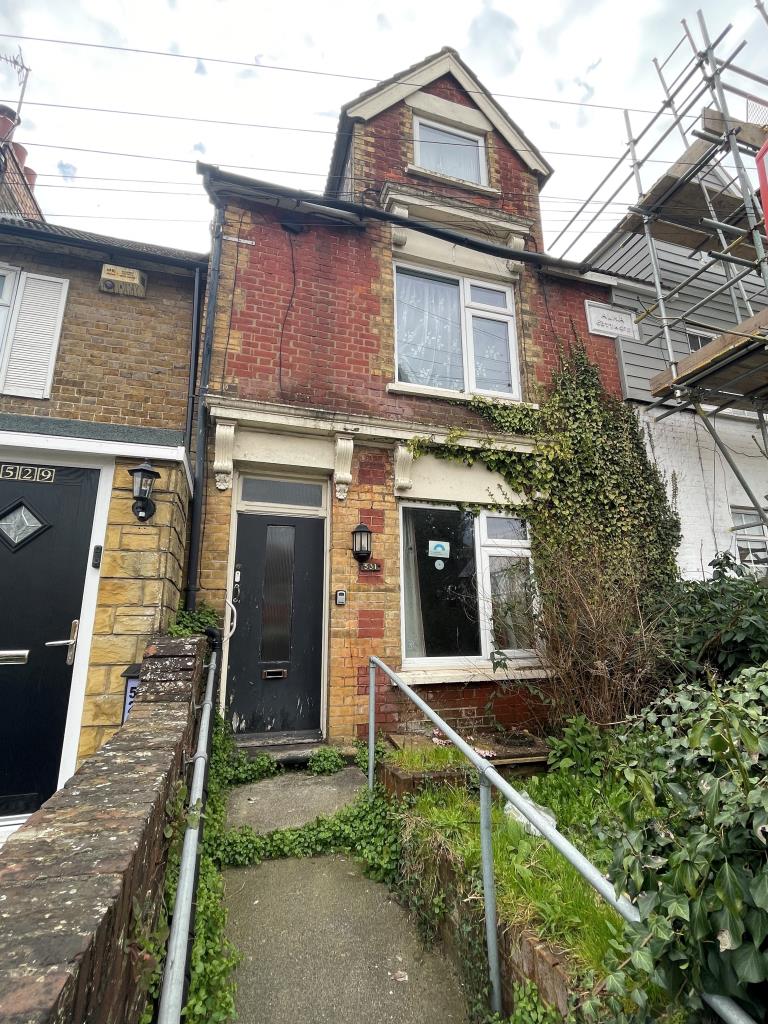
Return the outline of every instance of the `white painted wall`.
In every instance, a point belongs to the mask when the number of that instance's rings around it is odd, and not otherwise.
[[[673,473],[677,483],[677,506],[681,521],[682,537],[678,560],[683,575],[688,578],[699,578],[710,573],[708,564],[719,550],[736,550],[732,532],[731,505],[751,507],[749,500],[704,426],[695,414],[684,412],[672,415],[659,422],[654,419],[660,410],[649,411],[639,406],[641,421],[645,426],[652,454],[666,479],[668,490],[671,496]],[[728,447],[751,488],[762,498],[768,491],[768,461],[760,453],[752,437],[759,434],[757,422],[719,416],[717,422],[718,433]]]

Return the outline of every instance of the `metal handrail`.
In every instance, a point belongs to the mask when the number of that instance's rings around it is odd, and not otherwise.
[[[640,919],[638,908],[623,895],[617,895],[613,886],[604,875],[517,790],[504,779],[488,760],[484,758],[438,715],[403,679],[376,656],[370,656],[369,663],[368,787],[371,792],[374,786],[375,758],[375,718],[376,668],[380,669],[468,759],[478,769],[480,789],[480,822],[483,890],[485,909],[486,941],[491,989],[491,1008],[494,1013],[502,1013],[502,993],[497,931],[495,885],[492,844],[491,787],[495,787],[566,859],[609,905],[627,921],[637,923]],[[703,994],[700,998],[728,1024],[757,1024],[732,998]]]
[[[209,756],[209,743],[218,651],[214,645],[210,658],[198,732],[196,751],[193,758],[193,772],[188,804],[188,821],[183,842],[175,902],[169,937],[157,1019],[157,1024],[179,1024],[183,1007],[186,971],[190,948],[190,928],[196,883],[198,850],[204,800],[204,785]]]

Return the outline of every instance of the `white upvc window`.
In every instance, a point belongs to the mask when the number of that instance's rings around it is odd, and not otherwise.
[[[737,556],[740,563],[759,576],[768,576],[768,529],[761,520],[754,508],[744,508],[732,507],[731,511],[734,527],[734,536]]]
[[[414,117],[414,162],[416,166],[446,176],[484,186],[488,184],[487,164],[484,137],[479,135],[420,118]]]
[[[39,399],[49,398],[69,281],[21,271],[19,268],[0,266],[0,394]]]
[[[458,665],[486,663],[494,651],[504,651],[509,657],[530,657],[534,648],[533,591],[530,544],[526,522],[518,517],[487,512],[474,516],[453,506],[402,504],[402,616],[403,658],[405,667],[426,667],[439,663]]]
[[[513,399],[520,399],[519,372],[516,341],[513,291],[507,285],[445,275],[398,264],[395,271],[397,382],[426,388],[459,393],[480,393]]]
[[[686,337],[690,352],[698,351],[711,342],[716,335],[712,334],[689,330],[686,330]]]

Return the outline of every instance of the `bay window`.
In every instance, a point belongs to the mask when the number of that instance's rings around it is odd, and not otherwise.
[[[456,508],[408,505],[402,508],[404,659],[488,659],[493,649],[528,654],[534,646],[532,613],[532,583],[529,540],[526,522],[516,517],[483,512],[478,517]]]
[[[454,392],[480,392],[512,398],[519,398],[519,388],[512,290],[506,286],[441,275],[401,266],[396,266],[396,333],[398,382]]]

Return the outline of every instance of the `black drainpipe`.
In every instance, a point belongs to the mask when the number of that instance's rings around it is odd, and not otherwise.
[[[194,482],[194,489],[191,507],[191,518],[185,601],[185,609],[191,611],[196,608],[200,563],[205,482],[205,467],[208,427],[205,400],[209,382],[220,272],[223,222],[223,210],[217,205],[213,228],[211,264],[208,280],[208,297],[205,321],[198,402]]]
[[[190,362],[185,432],[185,446],[187,453],[191,455],[192,428],[194,412],[195,390],[199,356],[199,343],[201,303],[200,286],[201,277],[199,265],[195,270],[194,282],[193,315],[191,331],[190,352]]]

